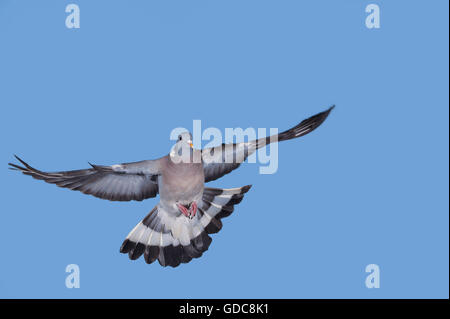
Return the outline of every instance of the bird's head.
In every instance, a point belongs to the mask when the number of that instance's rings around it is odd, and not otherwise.
[[[193,151],[193,147],[192,136],[190,132],[184,132],[180,134],[179,133],[176,144],[172,147],[170,154],[170,158],[171,156],[172,160],[181,158],[182,162],[187,162],[191,159]]]
[[[178,144],[179,144],[183,146],[188,146],[193,149],[192,136],[190,132],[184,132],[178,135],[177,145]]]

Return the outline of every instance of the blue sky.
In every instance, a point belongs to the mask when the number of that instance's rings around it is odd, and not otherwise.
[[[2,188],[0,235],[3,250],[0,259],[0,298],[365,298],[448,298],[449,267],[448,30],[448,1],[247,1],[131,1],[23,1],[1,0],[0,5],[0,81]],[[200,119],[204,128],[250,127],[286,129],[336,103],[336,109],[318,130],[300,139],[279,144],[279,168],[275,175],[259,175],[257,164],[245,164],[231,174],[210,184],[215,187],[237,187],[253,183],[253,188],[228,219],[202,258],[174,269],[145,264],[144,260],[131,261],[118,250],[129,231],[154,207],[158,199],[125,203],[109,202],[40,182],[6,169],[16,153],[41,170],[83,169],[90,162],[104,165],[159,157],[168,153],[173,142],[168,139],[171,129],[181,126],[191,129],[193,120]],[[366,7],[371,2],[381,6],[381,28],[365,28]],[[65,8],[70,2],[80,5],[81,29],[67,29]],[[370,289],[365,287],[365,266],[374,263],[380,266],[380,289]],[[77,264],[80,268],[80,289],[65,288],[66,265]]]

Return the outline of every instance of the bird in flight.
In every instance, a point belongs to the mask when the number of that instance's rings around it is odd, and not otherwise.
[[[205,183],[215,180],[238,168],[243,161],[258,149],[271,143],[288,140],[306,135],[322,124],[334,106],[324,111],[304,120],[294,127],[276,135],[246,142],[226,144],[201,150],[194,149],[192,143],[192,135],[188,132],[181,133],[169,154],[158,159],[105,166],[90,164],[91,168],[78,170],[54,172],[45,172],[35,169],[15,155],[21,165],[9,163],[11,169],[19,171],[36,179],[111,201],[140,201],[160,195],[160,201],[142,221],[138,223],[125,239],[120,249],[120,253],[127,253],[132,261],[143,255],[148,265],[157,259],[161,266],[177,267],[181,263],[188,263],[194,258],[200,257],[209,247],[212,240],[209,235],[220,231],[222,227],[222,218],[229,216],[234,211],[234,205],[239,204],[252,185],[236,188],[226,189],[205,187]]]

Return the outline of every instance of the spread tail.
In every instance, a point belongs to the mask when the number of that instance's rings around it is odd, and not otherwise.
[[[128,253],[130,259],[134,260],[143,255],[146,262],[150,264],[156,260],[163,266],[177,267],[181,263],[186,263],[195,258],[199,258],[209,247],[212,240],[209,234],[218,233],[222,227],[221,219],[230,215],[233,211],[235,205],[241,202],[246,192],[250,189],[251,185],[230,189],[208,188],[204,189],[202,200],[198,205],[198,212],[192,220],[181,214],[177,216],[168,213],[158,205],[130,232],[120,248],[120,253]]]

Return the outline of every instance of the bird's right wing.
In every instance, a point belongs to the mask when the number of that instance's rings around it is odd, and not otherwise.
[[[79,191],[103,199],[114,201],[129,201],[133,200],[140,201],[147,198],[155,197],[158,192],[158,186],[157,179],[160,169],[160,159],[156,160],[148,160],[137,162],[120,164],[109,166],[90,165],[93,168],[69,171],[51,172],[43,172],[32,167],[16,156],[17,160],[24,166],[9,163],[12,169],[20,170],[23,174],[32,176],[33,178],[57,185],[57,186]]]
[[[279,134],[274,136],[266,137],[247,142],[228,144],[223,144],[219,146],[202,150],[202,156],[205,178],[205,182],[213,181],[229,173],[233,170],[239,167],[241,163],[245,161],[246,158],[258,149],[267,145],[273,142],[277,142],[291,139],[303,136],[313,131],[325,121],[334,106],[331,106],[329,109],[304,120],[294,127]]]

